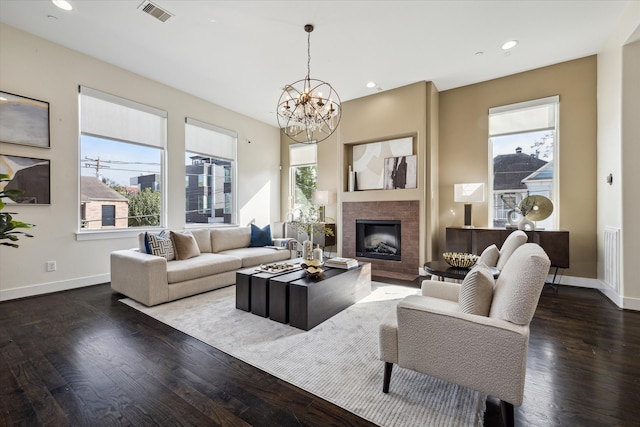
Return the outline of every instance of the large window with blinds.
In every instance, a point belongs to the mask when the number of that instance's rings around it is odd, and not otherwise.
[[[190,118],[186,118],[185,129],[185,187],[186,197],[185,204],[186,224],[212,224],[217,223],[236,224],[236,210],[234,204],[237,143],[237,133],[232,131]]]
[[[80,222],[80,230],[91,231],[137,227],[160,227],[165,223],[164,194],[164,156],[166,145],[166,112],[155,108],[86,87],[80,87]]]
[[[503,227],[509,223],[509,217],[513,222],[518,220],[518,208],[522,200],[528,196],[541,195],[550,199],[554,207],[554,212],[547,218],[536,223],[537,228],[557,229],[558,207],[558,155],[559,96],[543,98],[489,109],[490,195],[490,217],[494,227]]]
[[[299,209],[304,209],[311,205],[313,192],[317,189],[317,144],[293,144],[289,146],[290,168],[290,185],[289,206],[290,212]]]

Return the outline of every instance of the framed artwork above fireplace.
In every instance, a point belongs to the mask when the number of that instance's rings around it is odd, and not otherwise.
[[[373,190],[385,188],[385,160],[391,158],[408,158],[414,155],[413,137],[404,137],[404,138],[353,145],[352,149],[353,169],[356,175],[357,190]]]

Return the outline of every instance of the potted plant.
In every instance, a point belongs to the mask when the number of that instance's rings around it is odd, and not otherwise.
[[[19,221],[13,219],[12,215],[16,215],[16,213],[10,212],[0,212],[0,246],[1,245],[9,246],[15,248],[19,248],[19,245],[13,242],[19,241],[19,234],[28,237],[33,237],[32,235],[22,231],[16,231],[16,229],[21,228],[28,229],[34,226],[33,224],[29,224]],[[5,198],[15,201],[19,195],[23,193],[21,190],[13,189],[6,189],[6,187],[0,190],[0,211],[1,211],[5,208],[6,204],[3,200]],[[3,182],[10,181],[8,174],[0,174],[0,183]],[[8,240],[8,242],[4,242],[3,240]]]

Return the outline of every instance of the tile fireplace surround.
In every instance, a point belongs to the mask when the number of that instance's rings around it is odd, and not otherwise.
[[[419,264],[419,241],[420,237],[419,226],[419,201],[391,201],[369,202],[343,202],[342,207],[342,256],[357,259],[364,262],[370,262],[372,266],[372,274],[380,276],[412,280],[418,276]],[[398,261],[392,261],[377,259],[356,257],[356,220],[401,220],[401,251],[402,259]]]

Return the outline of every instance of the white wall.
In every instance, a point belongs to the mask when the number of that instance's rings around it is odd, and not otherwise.
[[[0,300],[8,299],[106,282],[109,278],[109,255],[110,251],[137,246],[135,236],[94,240],[77,240],[77,232],[79,211],[78,86],[83,85],[168,111],[168,228],[179,229],[184,227],[184,120],[186,116],[238,132],[238,189],[237,194],[240,226],[254,220],[260,227],[280,218],[280,138],[278,129],[187,94],[0,23],[0,90],[50,102],[51,149],[0,143],[0,153],[12,155],[51,159],[51,204],[47,206],[17,206],[11,210],[18,213],[16,219],[36,224],[32,231],[34,238],[20,240],[18,250],[0,245]],[[45,262],[57,260],[57,272],[46,272]]]
[[[640,310],[640,283],[632,277],[633,260],[640,259],[640,251],[637,244],[638,233],[633,231],[630,221],[637,214],[637,184],[640,180],[640,170],[637,166],[638,155],[632,152],[633,138],[637,147],[638,135],[630,129],[631,115],[635,113],[637,122],[638,100],[632,101],[624,93],[640,82],[640,71],[631,72],[632,67],[637,67],[638,63],[627,63],[626,76],[623,80],[623,64],[624,46],[640,24],[640,2],[630,2],[620,22],[604,48],[598,55],[598,109],[597,190],[598,206],[597,219],[598,241],[598,279],[604,280],[604,256],[603,239],[605,226],[620,228],[622,238],[621,289],[619,295],[605,285],[602,289],[617,305]],[[611,173],[613,177],[613,185],[606,184],[606,178]],[[623,116],[628,127],[623,135]],[[634,201],[629,201],[630,192],[635,192]],[[636,209],[632,210],[632,204],[636,204]],[[632,102],[636,103],[633,109]]]

